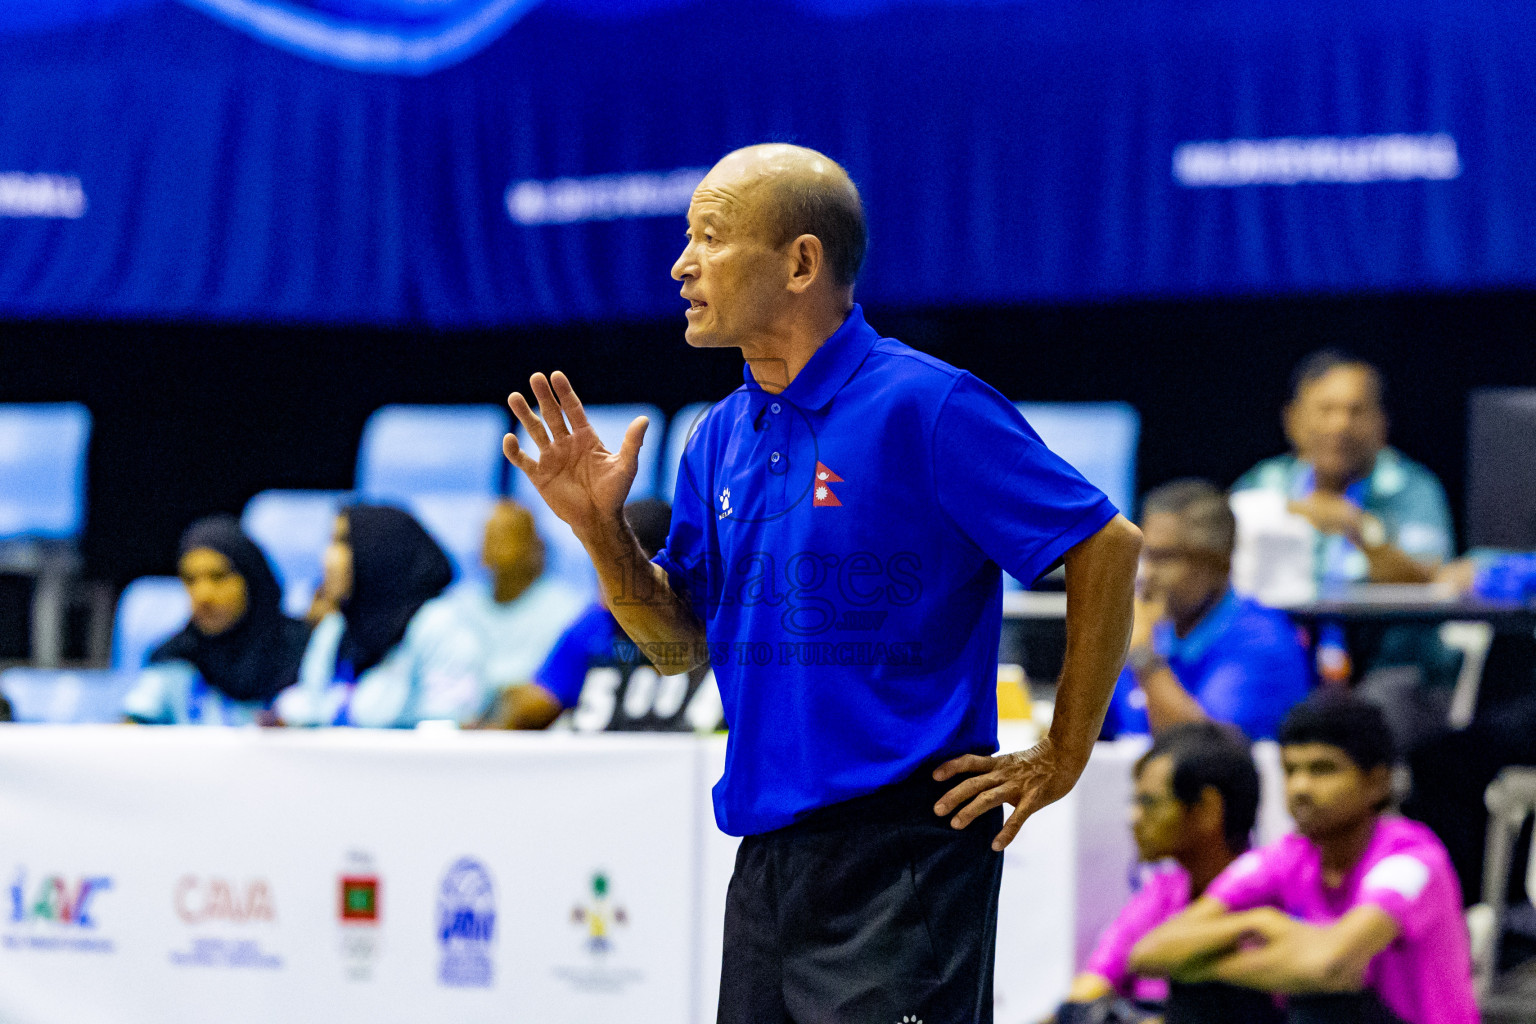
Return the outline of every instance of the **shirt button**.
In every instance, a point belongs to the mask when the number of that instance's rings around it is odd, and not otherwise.
[[[778,463],[781,458],[781,454],[775,450],[770,457],[770,461],[774,463]]]
[[[781,406],[777,403],[773,403],[770,407],[770,411],[775,414],[781,413]]]

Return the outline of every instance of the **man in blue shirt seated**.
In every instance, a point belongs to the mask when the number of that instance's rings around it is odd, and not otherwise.
[[[572,711],[562,722],[578,732],[623,731],[712,731],[720,724],[721,708],[713,677],[706,664],[686,673],[660,677],[643,652],[625,634],[600,596],[583,610],[555,642],[547,658],[533,674],[531,681],[503,692],[493,724],[508,729],[543,729],[557,722],[564,711]],[[626,505],[624,517],[646,555],[652,558],[665,546],[671,513],[668,503],[649,498]]]
[[[1229,579],[1236,524],[1225,495],[1209,482],[1183,479],[1156,488],[1143,501],[1144,545],[1130,655],[1117,684],[1105,725],[1104,738],[1131,733],[1158,732],[1183,722],[1213,719],[1237,725],[1252,739],[1273,739],[1286,712],[1306,696],[1309,686],[1308,660],[1296,629],[1284,614],[1233,594]]]

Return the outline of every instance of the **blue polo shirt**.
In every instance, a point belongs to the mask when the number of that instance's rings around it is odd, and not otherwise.
[[[1283,612],[1267,608],[1229,592],[1181,639],[1166,621],[1154,627],[1152,645],[1166,660],[1172,673],[1208,715],[1215,720],[1237,725],[1251,740],[1274,739],[1286,713],[1307,696],[1310,686],[1307,656],[1295,626]],[[1129,665],[1120,675],[1104,725],[1103,738],[1149,731],[1145,698]]]
[[[729,834],[751,835],[787,825],[808,811],[873,791],[948,756],[997,750],[996,668],[1001,618],[1002,571],[1031,582],[1117,514],[1110,501],[1042,443],[1011,402],[973,376],[891,339],[878,337],[857,306],[783,393],[758,388],[748,367],[745,384],[703,416],[686,448],[675,494],[670,539],[656,559],[704,622],[729,732],[725,774],[713,790],[717,822]]]

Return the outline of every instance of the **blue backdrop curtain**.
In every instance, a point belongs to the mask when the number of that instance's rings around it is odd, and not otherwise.
[[[1535,283],[1536,7],[1524,2],[1422,0],[1167,0],[955,0],[751,2],[548,0],[310,0],[8,0],[0,6],[0,315],[200,318],[467,326],[661,316],[682,309],[669,276],[691,181],[727,149],[779,139],[819,147],[844,163],[865,192],[873,242],[860,297],[884,305],[932,306],[1153,296],[1526,286]]]

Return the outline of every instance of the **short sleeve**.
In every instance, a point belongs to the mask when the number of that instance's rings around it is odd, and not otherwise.
[[[1106,497],[1042,442],[1017,409],[1000,394],[968,373],[961,375],[947,396],[937,418],[932,448],[933,470],[940,506],[974,544],[1012,576],[1028,584],[1050,569],[1068,550],[1106,525],[1118,512]]]
[[[1151,881],[1135,894],[1110,924],[1102,932],[1091,954],[1084,965],[1083,970],[1104,978],[1117,990],[1124,991],[1130,977],[1128,966],[1129,956],[1136,943],[1170,916],[1167,901],[1156,882]]]
[[[124,698],[123,713],[125,717],[147,724],[172,724],[175,720],[175,710],[171,697],[174,674],[170,663],[149,666],[141,671],[134,686]]]
[[[564,708],[573,707],[579,698],[586,674],[594,629],[601,627],[611,636],[608,613],[601,606],[593,605],[588,611],[574,622],[556,642],[549,655],[534,677],[534,681],[551,695]]]
[[[1280,862],[1283,846],[1276,845],[1246,852],[1233,861],[1206,889],[1205,895],[1222,902],[1230,911],[1240,911],[1262,906],[1278,906],[1284,889]]]
[[[666,544],[651,561],[665,571],[673,592],[684,598],[701,622],[707,618],[708,603],[706,599],[709,583],[707,576],[708,559],[706,511],[713,511],[700,499],[692,455],[699,448],[697,434],[686,450],[679,471],[673,499],[670,526]]]
[[[1399,852],[1383,858],[1369,869],[1361,880],[1359,902],[1378,906],[1394,919],[1405,938],[1415,940],[1423,936],[1435,922],[1434,902],[1426,891],[1431,885],[1434,873],[1427,857],[1415,852]]]
[[[1454,534],[1448,503],[1441,485],[1428,470],[1419,468],[1395,502],[1394,542],[1405,553],[1413,557],[1443,563],[1454,555]]]

